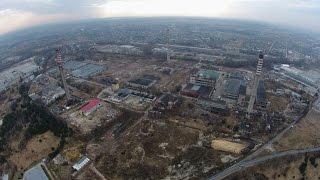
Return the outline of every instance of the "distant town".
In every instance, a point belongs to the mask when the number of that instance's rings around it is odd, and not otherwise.
[[[11,34],[0,40],[0,158],[2,179],[129,179],[224,179],[240,171],[279,156],[276,152],[284,152],[284,138],[295,129],[298,123],[311,114],[314,120],[319,120],[320,108],[319,92],[320,84],[320,39],[302,33],[276,28],[270,25],[238,21],[231,21],[190,18],[138,18],[101,20],[71,24],[60,24],[34,28],[16,34]],[[260,161],[254,161],[267,155],[273,156]],[[302,152],[313,152],[300,148]]]

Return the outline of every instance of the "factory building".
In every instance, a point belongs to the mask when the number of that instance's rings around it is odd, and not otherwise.
[[[244,80],[244,76],[239,72],[233,72],[229,74],[228,77],[230,79],[235,79]]]
[[[243,95],[246,88],[246,86],[243,80],[237,79],[227,79],[224,83],[224,90],[222,95],[222,99],[226,101],[229,105],[229,106],[233,106],[237,103],[239,98],[240,93],[241,91]]]
[[[81,112],[82,110],[83,115],[88,116],[95,111],[100,107],[102,106],[101,100],[99,99],[94,99],[92,100],[91,100],[87,103],[81,107]]]
[[[18,64],[13,67],[3,71],[3,72],[0,73],[0,92],[7,90],[11,86],[19,81],[25,79],[29,79],[27,78],[34,75],[32,74],[42,69],[32,60],[34,59],[28,59],[30,60],[26,60]]]
[[[245,107],[246,103],[246,94],[247,88],[246,86],[242,84],[240,87],[239,91],[238,104],[239,106],[244,107]]]
[[[47,75],[41,74],[34,78],[29,90],[29,97],[34,101],[40,101],[42,104],[47,105],[54,103],[56,100],[65,95],[65,90],[58,86],[56,82],[50,77]]]
[[[120,54],[128,55],[139,56],[143,55],[143,51],[139,48],[131,45],[107,45],[103,46],[98,46],[96,47],[99,52],[109,53]]]
[[[54,102],[59,98],[65,95],[65,90],[58,86],[53,85],[49,85],[45,87],[44,88],[42,91],[42,95],[41,99],[44,104],[47,105],[48,105]]]
[[[138,78],[138,79],[131,80],[127,82],[127,85],[132,88],[135,89],[147,89],[151,87],[155,82],[152,80],[142,78]]]
[[[96,75],[101,73],[105,71],[107,68],[103,66],[94,64],[87,64],[85,65],[80,67],[72,71],[71,74],[76,77],[81,78],[89,78]]]
[[[194,84],[188,83],[190,84],[185,85],[180,93],[181,95],[195,98],[199,98],[206,99],[210,98],[211,92],[212,94],[213,89],[212,87],[200,85]]]
[[[227,115],[229,114],[229,110],[227,105],[225,101],[218,99],[214,99],[216,100],[198,100],[197,103],[198,105],[208,111],[219,114],[223,115]]]
[[[319,71],[311,70],[308,71],[295,68],[296,67],[292,67],[289,65],[283,64],[279,66],[275,66],[274,69],[276,71],[282,76],[289,79],[294,81],[302,85],[303,85],[305,91],[310,94],[313,95],[315,95],[320,87],[320,73]]]
[[[163,95],[152,109],[148,111],[148,116],[151,118],[155,119],[159,119],[165,115],[167,113],[171,111],[175,108],[180,106],[182,104],[182,100],[181,98],[171,94],[166,94],[164,95]]]
[[[158,80],[160,80],[161,79],[153,75],[143,75],[143,76],[139,78],[133,79],[127,82],[127,86],[132,89],[137,90],[146,90],[153,86]]]
[[[200,85],[212,87],[214,87],[216,82],[219,78],[220,77],[220,73],[217,72],[212,70],[200,70],[195,74],[190,77],[190,83]]]
[[[89,163],[90,159],[87,157],[85,156],[81,158],[77,163],[72,166],[73,169],[77,171],[79,171],[85,166]]]
[[[265,88],[264,81],[259,81],[258,87],[257,90],[257,95],[255,103],[255,108],[259,110],[265,110],[267,106],[266,90]]]
[[[223,97],[227,99],[236,100],[237,100],[239,95],[241,83],[241,81],[236,79],[227,79],[225,83]]]
[[[46,174],[46,173],[42,167],[42,163],[38,164],[34,166],[30,169],[26,171],[23,175],[23,180],[49,180],[49,179]]]

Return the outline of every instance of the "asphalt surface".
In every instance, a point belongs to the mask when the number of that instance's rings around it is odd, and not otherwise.
[[[297,155],[307,153],[316,152],[320,151],[320,147],[315,147],[317,148],[312,148],[297,150],[292,150],[281,152],[276,153],[252,160],[246,161],[242,161],[236,164],[238,165],[233,167],[233,166],[214,176],[209,179],[215,180],[219,180],[225,178],[230,175],[237,172],[242,171],[252,166],[256,166],[257,165],[276,158],[279,158],[291,155]]]
[[[317,101],[315,103],[315,109],[318,111],[320,111],[320,96]]]
[[[285,133],[286,133],[296,125],[304,116],[302,114],[301,116],[296,118],[291,124],[277,135],[254,152],[248,156],[237,163],[209,178],[209,179],[214,180],[218,180],[223,179],[232,174],[236,172],[241,171],[248,167],[264,162],[267,160],[285,156],[287,155],[291,155],[303,153],[310,152],[320,151],[320,147],[315,148],[298,150],[294,150],[283,152],[277,152],[271,155],[262,157],[260,158],[256,158],[259,154],[269,147],[275,142],[282,138]],[[317,110],[317,105],[318,105],[320,101],[320,96],[314,103],[312,107]]]

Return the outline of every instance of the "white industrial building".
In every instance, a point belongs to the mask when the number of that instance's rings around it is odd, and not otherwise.
[[[3,91],[7,90],[9,87],[16,83],[21,79],[25,79],[33,75],[33,73],[39,71],[41,68],[32,60],[34,59],[28,59],[0,73],[0,92]]]
[[[80,171],[83,167],[89,163],[90,159],[87,157],[85,156],[81,158],[77,163],[72,166],[73,169],[77,171]]]

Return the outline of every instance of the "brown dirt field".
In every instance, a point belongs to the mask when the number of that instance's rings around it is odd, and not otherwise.
[[[282,85],[274,81],[267,80],[266,82],[265,80],[265,87],[269,90],[276,91],[277,88],[282,88]]]
[[[232,114],[226,118],[226,125],[232,128],[237,125],[237,124],[239,120],[234,114]]]
[[[194,119],[184,118],[177,116],[173,116],[175,117],[169,118],[169,120],[170,122],[182,127],[197,129],[201,130],[205,130],[207,127],[207,126],[204,122],[203,120],[199,119]]]
[[[320,146],[320,135],[319,131],[320,127],[320,112],[319,112],[315,110],[311,110],[301,121],[286,134],[282,137],[283,138],[274,144],[274,148],[279,151],[282,151],[292,149],[300,149],[304,148]]]
[[[52,148],[56,148],[58,146],[60,139],[53,134],[53,133],[48,131],[49,132],[36,136],[30,140],[28,142],[26,146],[22,151],[18,151],[14,153],[9,157],[9,161],[10,161],[15,165],[17,166],[18,170],[22,170],[26,169],[35,162],[40,160],[45,157],[50,153],[52,152]],[[41,138],[41,143],[40,141]]]
[[[275,111],[281,112],[284,111],[289,103],[289,100],[287,98],[273,95],[269,93],[267,93],[267,98],[269,102],[270,100],[271,104],[271,105],[268,110],[272,112]]]
[[[98,160],[96,164],[97,169],[107,177],[114,179],[126,179],[130,178],[137,179],[159,179],[164,177],[168,173],[167,168],[173,158],[174,158],[182,152],[184,148],[196,143],[198,139],[198,132],[194,130],[183,127],[178,127],[173,124],[166,124],[161,125],[153,124],[153,131],[147,136],[139,135],[139,127],[135,128],[123,141],[124,143],[119,146],[114,153],[107,153],[102,155]]]

